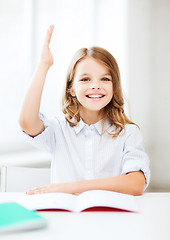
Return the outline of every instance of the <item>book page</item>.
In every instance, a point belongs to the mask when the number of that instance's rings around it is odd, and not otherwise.
[[[24,196],[17,200],[17,204],[18,203],[27,208],[33,210],[53,209],[61,209],[71,211],[75,211],[76,207],[76,199],[77,197],[71,194],[65,193],[46,193],[44,194],[39,194],[29,195],[25,194]]]
[[[138,212],[139,210],[135,200],[134,196],[126,194],[119,193],[110,191],[102,190],[90,190],[83,193],[78,196],[78,200],[77,211],[82,211],[91,207],[110,207],[125,210],[129,211],[133,211]]]

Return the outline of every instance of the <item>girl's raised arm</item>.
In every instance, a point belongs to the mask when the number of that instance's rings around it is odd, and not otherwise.
[[[52,24],[47,30],[45,38],[39,63],[33,76],[31,84],[26,94],[21,111],[20,115],[19,120],[20,125],[24,131],[28,134],[32,136],[35,136],[39,134],[44,130],[44,126],[42,121],[40,120],[39,116],[39,112],[41,100],[42,93],[47,73],[50,67],[52,66],[53,62],[53,57],[51,51],[50,52],[49,46],[53,31],[54,27]]]

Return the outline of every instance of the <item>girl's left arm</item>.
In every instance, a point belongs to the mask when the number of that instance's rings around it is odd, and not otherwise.
[[[146,181],[144,175],[142,171],[134,171],[136,172],[131,172],[124,175],[117,176],[108,178],[91,180],[87,180],[83,181],[75,182],[75,187],[78,193],[80,193],[87,190],[92,190],[96,189],[101,190],[106,190],[123,193],[133,195],[140,195],[143,193]],[[74,187],[74,182],[73,185]]]
[[[124,175],[107,178],[102,179],[88,180],[83,180],[74,182],[64,183],[53,184],[47,185],[40,187],[27,191],[27,194],[35,194],[53,192],[62,192],[74,194],[75,193],[81,193],[88,190],[106,190],[123,193],[137,196],[142,194],[144,190],[146,180],[144,175],[142,171],[137,171],[135,172],[130,172]]]

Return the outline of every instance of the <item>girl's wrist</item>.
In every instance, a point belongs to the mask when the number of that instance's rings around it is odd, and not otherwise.
[[[40,60],[38,66],[43,68],[48,71],[51,66],[50,64],[43,60]]]
[[[85,191],[89,190],[89,181],[87,180],[79,180],[81,181],[70,182],[69,185],[70,183],[69,187],[70,191],[72,194],[79,193],[79,194]]]

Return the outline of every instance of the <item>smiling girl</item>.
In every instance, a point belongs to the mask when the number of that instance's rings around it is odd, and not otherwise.
[[[63,98],[63,113],[56,115],[53,119],[49,120],[41,113],[39,113],[41,98],[46,77],[47,72],[53,63],[53,58],[49,46],[54,27],[51,25],[47,31],[42,51],[41,57],[30,87],[26,95],[20,115],[20,124],[24,132],[31,142],[38,147],[47,149],[51,154],[52,158],[51,171],[51,184],[45,186],[41,186],[26,192],[30,194],[53,192],[80,193],[84,191],[96,189],[108,190],[135,195],[141,195],[148,185],[150,180],[149,159],[142,146],[142,139],[140,131],[136,124],[130,121],[124,113],[124,103],[122,94],[119,70],[117,63],[113,56],[106,50],[98,47],[84,48],[78,50],[69,66]]]

